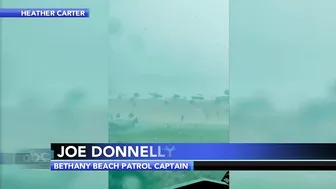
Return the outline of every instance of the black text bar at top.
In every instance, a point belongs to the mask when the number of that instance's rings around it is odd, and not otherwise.
[[[327,171],[325,170],[336,171],[336,161],[331,160],[323,161],[324,160],[314,161],[311,160],[307,161],[297,161],[299,160],[293,161],[290,160],[286,161],[194,161],[194,170],[205,171],[223,170],[242,171]]]

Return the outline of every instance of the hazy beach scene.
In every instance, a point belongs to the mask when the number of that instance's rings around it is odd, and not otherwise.
[[[93,13],[91,19],[1,19],[1,116],[1,152],[17,152],[24,149],[39,148],[48,148],[51,142],[81,142],[85,143],[130,142],[302,142],[335,142],[336,98],[335,55],[334,51],[336,26],[334,22],[336,3],[329,0],[321,1],[271,1],[265,0],[245,1],[239,0],[231,1],[229,6],[228,1],[140,1],[54,1],[30,0],[30,2],[2,0],[2,6],[7,8],[20,7],[89,7]],[[4,189],[67,188],[78,189],[101,188],[122,189],[158,189],[170,187],[196,179],[205,178],[219,181],[225,172],[64,172],[56,172],[13,165],[1,165],[1,178],[0,187]],[[304,171],[239,171],[230,172],[230,187],[241,189],[260,189],[335,188],[335,171],[322,172]]]
[[[111,49],[109,104],[109,142],[224,142],[229,142],[229,103],[228,26],[228,1],[195,2],[191,1],[157,1],[139,1],[112,1],[110,9],[111,13],[110,27]],[[152,171],[140,172],[111,172],[109,184],[112,189],[127,188],[138,188],[155,189],[169,187],[200,178],[208,178],[220,181],[226,171],[214,172],[156,172]]]

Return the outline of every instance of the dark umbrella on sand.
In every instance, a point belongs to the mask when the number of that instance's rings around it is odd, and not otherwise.
[[[174,100],[180,99],[181,96],[177,94],[174,94],[172,97],[173,101]]]
[[[230,91],[229,90],[225,90],[224,93],[225,95],[229,96],[230,95]]]
[[[204,97],[202,96],[192,96],[190,102],[191,104],[195,104],[195,102],[200,100],[204,100]]]
[[[118,118],[122,117],[121,116],[120,113],[117,113],[115,117]]]
[[[204,98],[203,94],[199,93],[196,95],[191,97],[191,99],[196,100],[204,100]]]
[[[156,93],[149,93],[150,96],[155,99],[158,99],[163,97],[163,95]]]
[[[139,98],[140,96],[140,94],[136,92],[136,93],[133,94],[133,98]]]
[[[132,113],[131,113],[127,116],[132,119],[134,118],[134,114]]]
[[[79,90],[73,90],[71,91],[65,95],[65,103],[71,106],[72,105],[76,105],[85,99],[86,95],[83,91]]]
[[[204,97],[200,96],[192,96],[191,98],[194,100],[204,100]]]

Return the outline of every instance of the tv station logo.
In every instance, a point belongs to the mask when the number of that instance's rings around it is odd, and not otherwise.
[[[20,165],[24,165],[25,167],[37,169],[49,169],[50,167],[50,161],[53,156],[53,155],[51,150],[43,149],[28,149],[30,150],[25,150],[21,152],[15,154],[14,160],[15,164]]]

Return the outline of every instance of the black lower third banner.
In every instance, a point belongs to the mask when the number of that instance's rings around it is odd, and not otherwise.
[[[212,171],[216,170],[221,171],[219,170],[241,171],[323,171],[327,170],[334,171],[336,170],[336,161],[194,161],[194,171]]]

